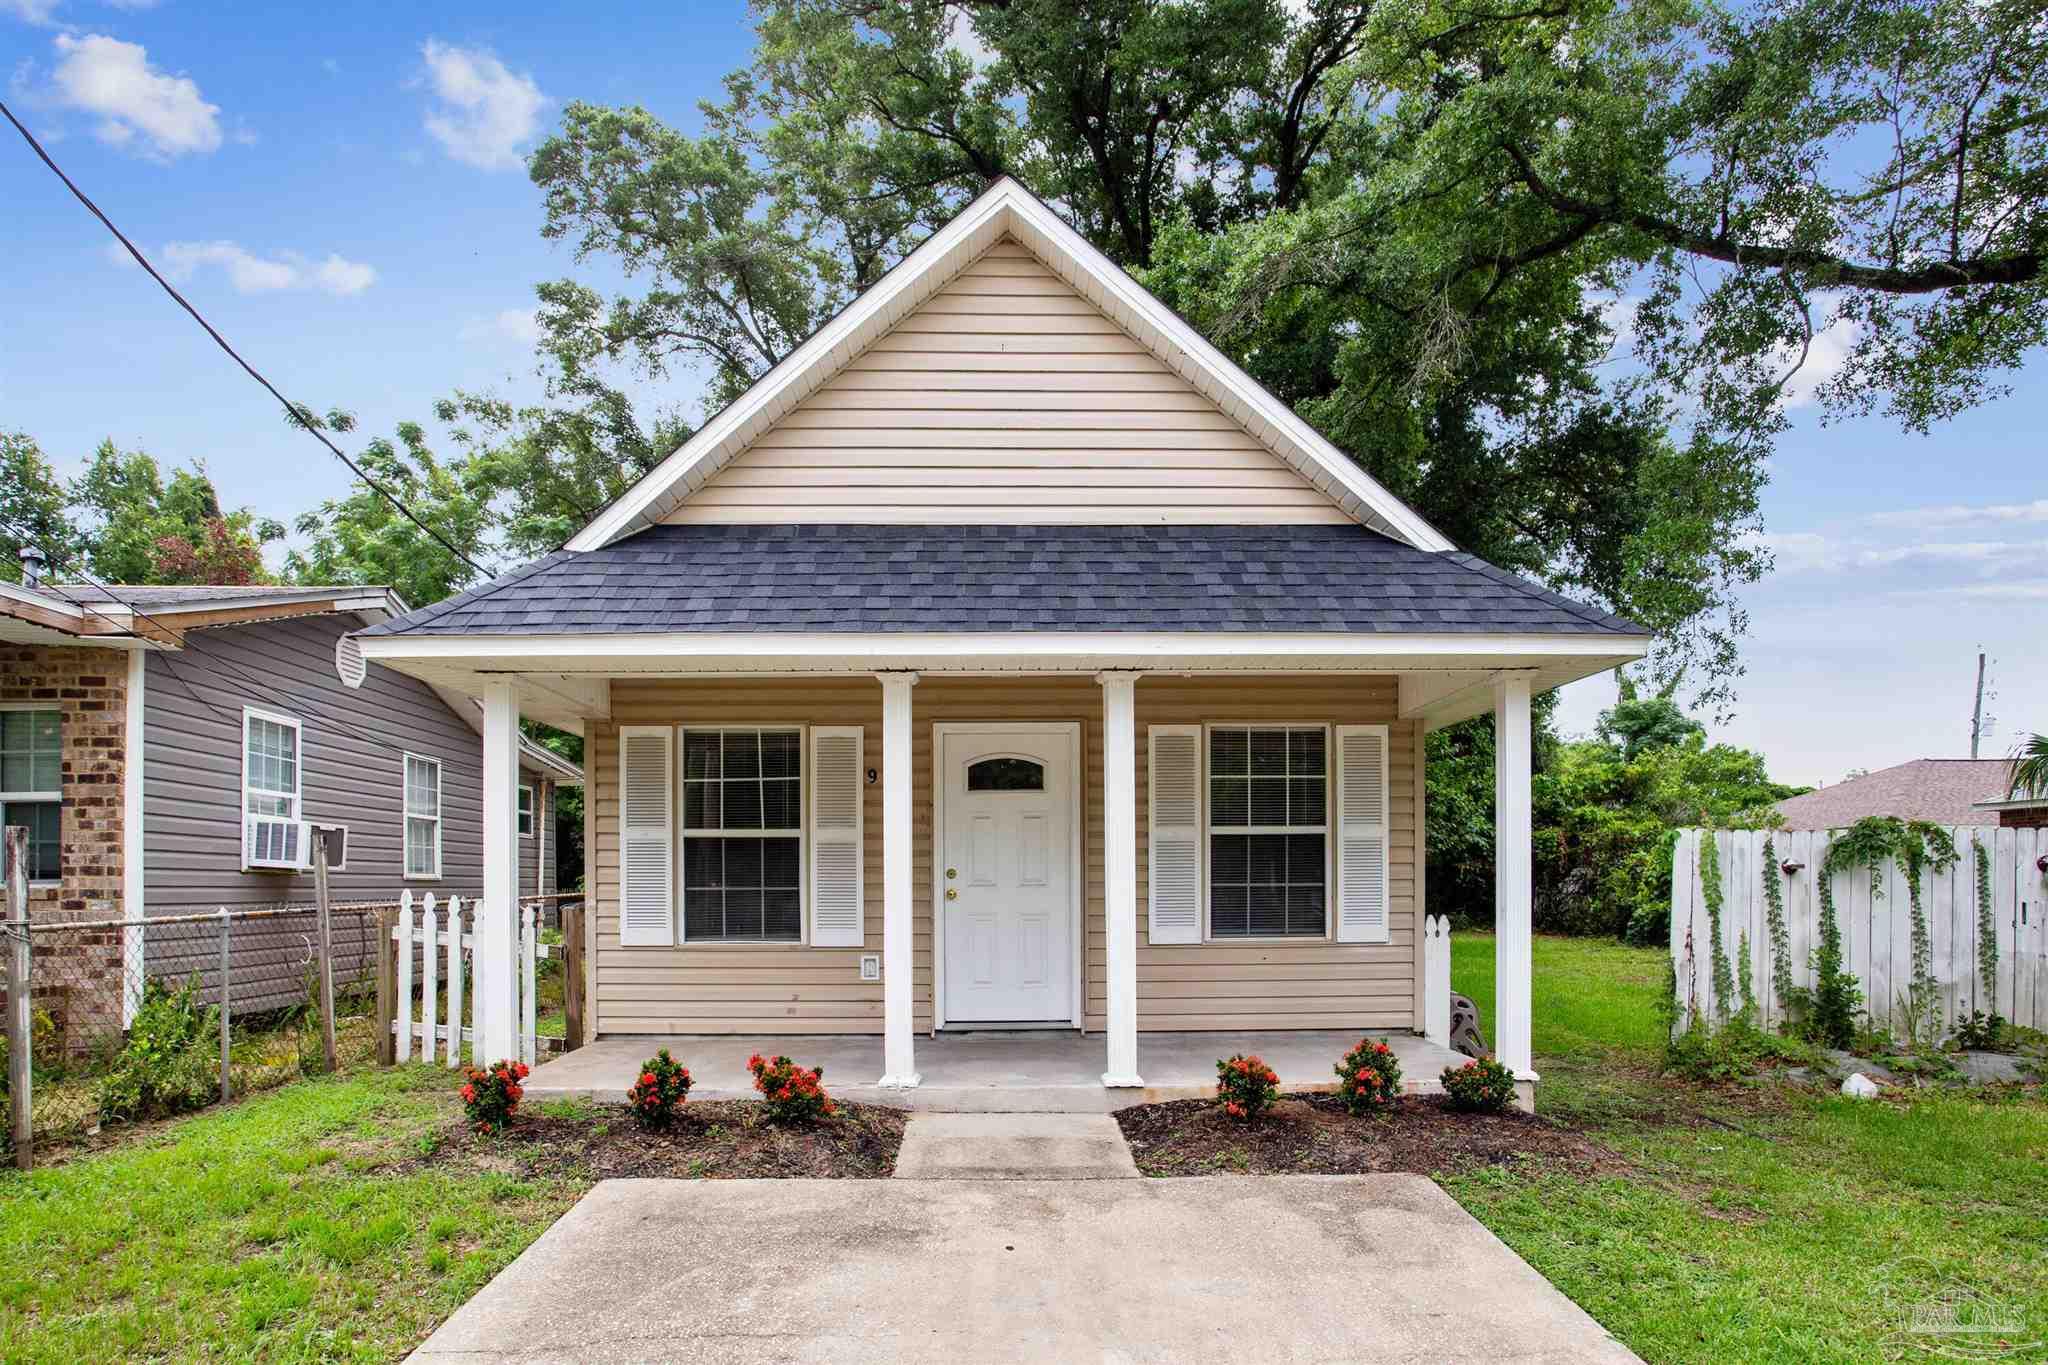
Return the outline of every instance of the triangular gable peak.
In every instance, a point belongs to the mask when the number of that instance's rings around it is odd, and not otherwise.
[[[569,541],[570,550],[590,550],[662,521],[1322,521],[1351,519],[1423,550],[1451,550],[1448,540],[1217,351],[1014,180],[1000,180]],[[1010,289],[1030,306],[990,313],[986,293]],[[1017,382],[1045,390],[1010,408],[1004,386]],[[960,413],[979,409],[975,430],[960,431]],[[996,451],[1033,453],[1030,461],[991,459]],[[915,411],[887,395],[921,395]],[[975,360],[997,344],[1009,359]],[[1029,418],[1000,429],[1020,407]],[[886,426],[889,440],[859,434]],[[1087,395],[1113,396],[1115,411]],[[784,496],[801,487],[806,506]]]

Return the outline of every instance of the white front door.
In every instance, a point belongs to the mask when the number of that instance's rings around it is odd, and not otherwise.
[[[1074,817],[1076,733],[1070,725],[941,731],[939,746],[941,825],[936,913],[942,917],[945,1024],[1071,1022],[1074,1014]]]

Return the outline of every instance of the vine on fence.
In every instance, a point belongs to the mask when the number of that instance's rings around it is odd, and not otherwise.
[[[1722,928],[1723,894],[1718,847],[1714,829],[1702,829],[1698,857],[1698,869],[1709,919],[1712,987],[1716,1017],[1725,1020],[1729,1012],[1729,1001],[1734,992],[1733,976],[1726,952]]]
[[[1856,1013],[1861,997],[1854,977],[1843,970],[1843,946],[1839,919],[1833,894],[1833,846],[1829,847],[1816,876],[1820,912],[1817,944],[1813,956],[1815,983],[1808,1005],[1803,1031],[1814,1041],[1838,1048],[1846,1048],[1854,1038]]]
[[[1751,947],[1748,933],[1745,927],[1739,937],[1739,966],[1738,970],[1741,1004],[1739,1019],[1746,1026],[1754,1026],[1759,1017],[1758,1005],[1752,977]]]
[[[1774,836],[1767,834],[1764,841],[1762,877],[1766,906],[1767,930],[1771,944],[1773,993],[1781,1006],[1795,995],[1789,934],[1785,918],[1781,868],[1776,855]]]
[[[1915,1045],[1933,1044],[1941,1021],[1939,987],[1933,974],[1931,939],[1922,899],[1923,874],[1930,870],[1940,872],[1955,864],[1959,856],[1951,837],[1943,827],[1924,821],[1904,821],[1895,817],[1873,816],[1860,819],[1828,847],[1821,874],[1868,867],[1872,901],[1882,898],[1882,866],[1888,860],[1896,861],[1905,872],[1909,894],[1912,976],[1902,1021],[1908,1040]]]
[[[1981,841],[1973,834],[1972,839],[1976,878],[1977,934],[1978,969],[1980,984],[1990,1004],[1987,1014],[1997,1015],[1997,972],[1999,956],[1993,904],[1990,854]]]

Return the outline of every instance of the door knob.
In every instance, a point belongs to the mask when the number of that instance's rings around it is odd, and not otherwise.
[[[956,889],[950,887],[945,890],[945,899],[949,901],[953,901],[957,899],[958,894]]]

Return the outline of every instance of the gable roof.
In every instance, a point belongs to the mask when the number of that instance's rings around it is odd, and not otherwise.
[[[1449,551],[1455,546],[1268,391],[1259,385],[1016,181],[1004,176],[717,415],[566,543],[569,551],[596,550],[657,522],[784,416],[1006,235],[1013,238],[1359,523],[1421,551]]]
[[[2011,763],[2005,759],[1917,759],[1779,802],[1777,808],[1791,830],[1818,830],[1844,828],[1867,816],[1888,816],[1949,826],[1988,826],[1998,824],[1996,809],[1985,809],[1980,803],[1996,801],[2006,795]]]
[[[561,551],[481,587],[372,628],[366,635],[966,632],[1296,632],[1590,635],[1639,639],[1649,634],[1634,623],[1562,597],[1463,552],[1427,552],[1358,526],[783,525],[660,525],[595,551]]]

